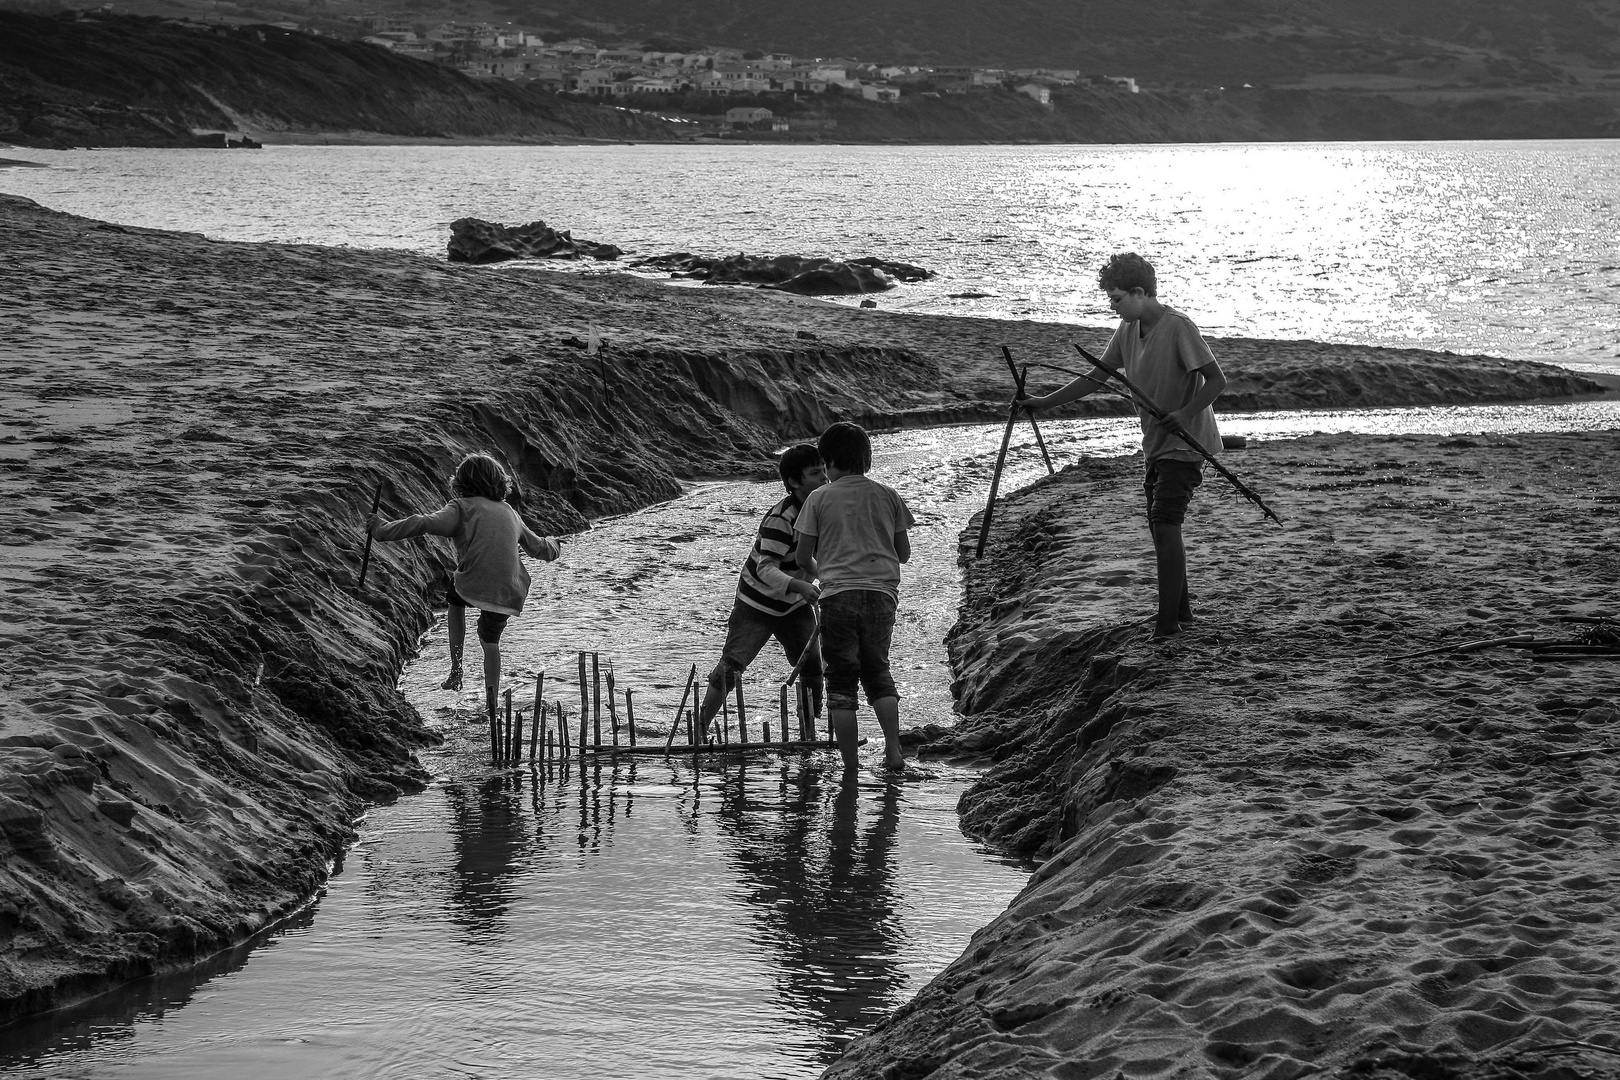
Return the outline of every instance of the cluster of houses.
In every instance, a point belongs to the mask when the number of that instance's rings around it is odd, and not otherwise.
[[[903,93],[956,94],[994,87],[1009,87],[1049,107],[1052,87],[1087,82],[1111,83],[1133,93],[1139,91],[1134,78],[1106,76],[1085,78],[1076,70],[1030,69],[1006,70],[951,66],[876,65],[847,59],[809,60],[779,53],[758,53],[715,46],[691,52],[658,51],[637,46],[606,46],[582,39],[546,42],[533,33],[477,23],[451,23],[427,27],[396,15],[361,16],[368,33],[365,40],[400,53],[454,66],[474,77],[530,82],[552,91],[612,99],[697,93],[715,95],[823,94],[833,87],[876,102],[897,102]],[[767,110],[755,109],[767,115],[747,122],[729,118],[731,126],[763,126],[770,118]]]

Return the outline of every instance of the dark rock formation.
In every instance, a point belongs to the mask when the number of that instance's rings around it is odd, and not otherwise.
[[[894,287],[897,281],[915,282],[932,277],[933,273],[916,265],[867,257],[848,261],[792,255],[766,256],[742,254],[720,258],[711,258],[683,252],[636,260],[628,265],[634,268],[664,270],[675,276],[699,279],[708,284],[743,284],[807,295],[853,295],[885,291]]]
[[[448,246],[449,261],[484,264],[523,258],[592,259],[611,262],[623,253],[617,246],[574,239],[569,230],[555,230],[540,220],[510,228],[499,224],[468,217],[459,219],[451,223],[452,237]]]

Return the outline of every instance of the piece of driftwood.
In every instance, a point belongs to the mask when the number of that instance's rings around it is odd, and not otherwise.
[[[1410,653],[1386,657],[1385,660],[1401,660],[1445,653],[1470,653],[1496,647],[1534,643],[1535,639],[1532,635],[1516,635],[1514,636],[1482,639],[1437,647]]]
[[[691,694],[695,683],[696,673],[696,663],[691,666],[681,701],[676,710],[674,719],[671,723],[665,746],[666,757],[674,743],[676,735],[680,729],[688,698]]]
[[[363,588],[368,568],[373,537],[369,527],[369,515],[368,524],[361,565],[357,581],[357,589]],[[376,514],[380,505],[383,483],[379,480],[375,488],[370,510],[370,514]]]
[[[1021,372],[1014,362],[1009,348],[1004,345],[1000,347],[1014,379],[1018,397],[1024,397],[1028,365]],[[1034,413],[1026,410],[1038,446],[1049,475],[1054,474],[1055,470]]]
[[[1550,759],[1563,759],[1576,757],[1594,753],[1612,752],[1620,748],[1620,746],[1606,744],[1601,746],[1579,748],[1570,750],[1547,752],[1546,757]]]

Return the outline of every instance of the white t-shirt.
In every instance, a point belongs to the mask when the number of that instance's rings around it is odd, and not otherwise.
[[[808,496],[795,521],[795,532],[817,537],[816,558],[823,596],[854,590],[882,591],[897,599],[902,567],[894,543],[894,535],[915,527],[915,521],[900,495],[893,489],[864,475],[851,473],[817,489]]]

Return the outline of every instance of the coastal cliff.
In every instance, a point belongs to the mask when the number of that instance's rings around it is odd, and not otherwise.
[[[379,482],[385,515],[437,507],[453,462],[470,449],[494,450],[519,478],[519,507],[534,529],[557,534],[673,494],[684,479],[768,471],[772,448],[843,418],[883,427],[1002,415],[1006,378],[995,342],[1062,356],[1073,338],[1095,344],[1100,332],[1044,324],[899,317],[774,293],[673,287],[632,277],[463,267],[404,253],[233,243],[91,221],[0,196],[9,259],[0,268],[6,379],[0,389],[0,472],[5,546],[0,597],[0,1018],[46,1009],[144,974],[185,965],[256,932],[307,901],[347,842],[364,803],[396,797],[425,780],[412,752],[431,737],[393,685],[428,621],[449,553],[426,542],[375,546],[365,589],[356,586],[365,508]],[[1434,370],[1410,384],[1383,378],[1362,404],[1403,404],[1399,394],[1597,392],[1598,383],[1546,366],[1414,353]],[[1231,341],[1230,374],[1266,402],[1316,402],[1306,374],[1392,361],[1390,351]],[[595,357],[579,347],[595,325],[605,344]]]
[[[1141,459],[1082,460],[999,504],[984,559],[971,558],[976,526],[964,532],[965,599],[949,643],[963,720],[922,752],[979,759],[988,771],[961,799],[963,828],[995,845],[1045,860],[1024,891],[919,996],[850,1048],[828,1078],[883,1077],[1610,1077],[1620,1037],[1620,937],[1613,862],[1620,778],[1610,756],[1553,753],[1610,744],[1620,724],[1620,684],[1611,659],[1444,647],[1518,635],[1567,640],[1613,609],[1615,507],[1588,482],[1620,464],[1620,436],[1613,432],[1505,437],[1323,437],[1266,444],[1224,457],[1288,523],[1275,528],[1209,473],[1185,526],[1197,624],[1167,645],[1151,643],[1154,567],[1140,512]]]

